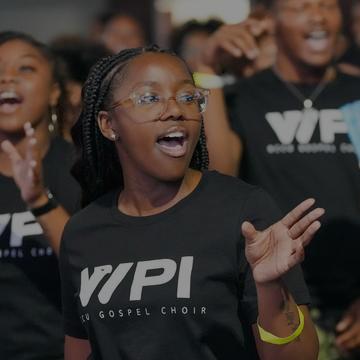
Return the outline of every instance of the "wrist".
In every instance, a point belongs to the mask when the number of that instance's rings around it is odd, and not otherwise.
[[[267,290],[278,289],[283,288],[283,283],[281,279],[282,278],[277,279],[263,282],[257,282],[255,279],[255,285],[257,289],[263,290]]]
[[[198,63],[196,66],[196,72],[204,73],[214,75],[218,75],[218,74],[215,68],[209,65],[202,64]]]
[[[34,216],[37,217],[44,215],[55,209],[59,206],[57,202],[52,194],[49,190],[46,190],[46,195],[42,194],[37,200],[36,202],[32,202],[30,207],[29,205],[29,209]]]
[[[44,188],[36,197],[32,197],[30,200],[26,201],[26,204],[29,209],[36,208],[45,205],[48,201],[49,199],[46,188],[45,190]]]

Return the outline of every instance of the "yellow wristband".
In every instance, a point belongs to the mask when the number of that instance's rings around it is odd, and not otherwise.
[[[202,73],[198,72],[194,72],[193,74],[193,78],[196,86],[203,87],[201,88],[209,89],[222,88],[224,85],[222,77],[214,74]]]
[[[298,327],[293,334],[292,334],[287,337],[281,338],[283,337],[278,337],[265,330],[259,325],[259,321],[257,321],[257,326],[259,331],[260,339],[264,342],[277,345],[282,345],[290,343],[298,337],[299,337],[302,332],[304,328],[304,316],[299,307],[297,306],[299,317],[300,322]]]

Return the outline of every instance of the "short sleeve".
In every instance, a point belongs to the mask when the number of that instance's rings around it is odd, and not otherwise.
[[[86,331],[81,322],[80,317],[77,310],[77,305],[76,300],[77,296],[77,292],[73,285],[73,281],[71,273],[71,267],[69,263],[68,256],[65,247],[64,235],[61,242],[59,259],[60,273],[61,279],[62,301],[63,316],[64,328],[65,334],[77,338],[84,339],[88,338]]]
[[[270,196],[266,192],[261,189],[257,188],[249,197],[247,202],[245,211],[246,213],[245,220],[249,221],[259,230],[263,230],[272,224],[280,220],[282,216],[280,210]],[[241,291],[240,298],[240,308],[250,325],[256,322],[258,314],[256,288],[250,267],[245,258],[244,241],[242,238],[240,249],[239,259],[241,272],[240,275],[240,287]],[[309,292],[305,283],[302,271],[301,266],[296,266],[283,276],[283,281],[298,305],[306,305],[310,303],[310,297]]]

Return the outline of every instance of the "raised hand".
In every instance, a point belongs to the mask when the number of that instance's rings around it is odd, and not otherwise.
[[[201,64],[215,68],[219,62],[219,58],[226,54],[236,58],[241,58],[243,57],[251,61],[255,60],[259,54],[259,50],[257,42],[257,38],[262,35],[272,31],[272,22],[268,19],[261,20],[250,19],[238,24],[223,25],[213,34],[209,37],[202,52],[200,60]]]
[[[17,149],[10,141],[6,140],[1,143],[2,150],[8,155],[11,161],[12,171],[14,180],[20,190],[23,201],[30,206],[37,203],[40,198],[44,197],[45,191],[42,179],[42,167],[39,150],[37,145],[37,141],[34,135],[34,130],[30,123],[26,123],[24,127],[27,143],[25,156],[21,156]]]
[[[278,279],[293,267],[301,262],[304,258],[304,248],[312,239],[314,235],[321,225],[318,219],[326,212],[321,208],[317,208],[305,215],[305,212],[311,208],[315,203],[315,199],[307,199],[299,205],[278,222],[263,231],[257,231],[251,223],[245,221],[242,225],[242,232],[246,240],[245,249],[246,257],[252,269],[254,280],[258,283],[264,283],[273,281]]]

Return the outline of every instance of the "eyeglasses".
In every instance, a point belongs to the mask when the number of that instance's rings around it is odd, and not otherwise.
[[[137,91],[133,92],[128,98],[120,100],[112,104],[108,109],[111,110],[121,106],[125,107],[132,106],[139,112],[139,115],[143,115],[144,122],[148,118],[158,119],[165,113],[167,106],[169,100],[175,100],[184,115],[192,119],[206,110],[208,96],[210,92],[208,89],[195,88],[193,89],[180,90],[175,96],[166,98],[156,91],[155,90]]]

